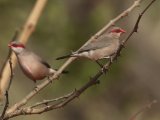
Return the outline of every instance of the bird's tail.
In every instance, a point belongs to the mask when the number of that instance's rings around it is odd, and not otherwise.
[[[72,56],[72,54],[67,55],[63,56],[62,56],[55,59],[58,60],[68,58]]]
[[[63,69],[62,74],[68,74],[70,72],[66,70],[64,70]],[[57,70],[59,69],[55,69],[54,74]]]
[[[70,72],[66,70],[64,70],[63,69],[62,74],[68,74]]]

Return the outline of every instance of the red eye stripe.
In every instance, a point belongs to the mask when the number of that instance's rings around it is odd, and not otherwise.
[[[125,33],[126,31],[122,29],[114,29],[110,31],[113,33]]]
[[[12,44],[9,46],[14,47],[15,47],[18,48],[16,47],[24,48],[26,47],[22,44]]]
[[[119,33],[120,31],[120,29],[115,29],[110,32],[112,32]]]

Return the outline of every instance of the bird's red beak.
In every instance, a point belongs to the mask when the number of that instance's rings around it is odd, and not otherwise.
[[[126,31],[122,29],[121,30],[122,33],[126,33]]]

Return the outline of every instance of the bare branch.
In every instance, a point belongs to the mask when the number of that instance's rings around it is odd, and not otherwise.
[[[147,104],[138,111],[132,116],[130,116],[132,117],[128,119],[130,120],[135,120],[138,116],[139,115],[145,111],[151,108],[153,104],[156,104],[157,102],[157,100],[155,100],[151,101],[151,102]]]
[[[60,108],[64,106],[79,96],[87,89],[92,86],[98,83],[99,83],[99,82],[98,78],[105,72],[103,71],[108,71],[110,66],[111,66],[112,62],[113,61],[109,61],[92,79],[91,77],[91,80],[78,90],[75,91],[74,94],[72,94],[63,101],[60,102],[52,105],[47,105],[47,106],[36,109],[33,109],[30,107],[31,108],[27,107],[29,108],[24,108],[15,112],[16,113],[11,115],[16,116],[19,114],[25,113],[26,115],[29,114],[40,114],[40,113],[55,109]],[[139,16],[137,20],[137,21],[133,29],[133,30],[125,40],[124,40],[117,53],[114,57],[113,60],[117,59],[117,58],[119,55],[124,45],[129,39],[133,34],[135,32],[137,32],[138,26],[142,16],[149,7],[147,6],[144,11],[142,11],[140,19]],[[71,60],[74,58],[70,58],[68,61],[71,59]],[[122,12],[125,13],[126,15],[126,12]],[[151,4],[148,5],[151,6]]]
[[[114,19],[112,20],[99,31],[86,42],[81,48],[85,45],[92,41],[96,39],[100,36],[108,29],[124,17],[126,16],[137,7],[141,4],[139,3],[143,0],[135,0],[134,2],[128,9],[124,11]],[[45,87],[51,82],[49,81],[44,81],[44,82],[37,86],[37,91],[33,90],[35,91],[32,91],[24,98],[19,102],[12,106],[7,112],[8,116],[9,115],[16,110],[24,105],[34,96],[41,90]],[[77,58],[72,58],[74,57],[70,58],[59,68],[59,69],[54,75],[52,78],[52,80],[56,80],[58,77],[59,79],[59,77],[64,69],[76,59]],[[96,74],[97,78],[100,76],[102,76],[98,74],[97,76]]]
[[[74,92],[72,92],[68,94],[54,99],[48,100],[44,100],[41,102],[36,103],[36,104],[29,107],[27,108],[33,108],[38,107],[42,105],[47,105],[51,103],[59,101],[63,101],[69,97],[73,95]]]
[[[2,67],[0,71],[0,79],[1,79],[4,68],[5,67],[7,63],[9,58],[10,58],[11,53],[11,49],[10,48],[7,56],[5,60],[5,62]],[[15,41],[17,39],[19,32],[19,30],[17,29],[14,34],[10,42]]]
[[[28,40],[28,39],[30,36],[34,31],[36,25],[40,16],[45,5],[47,1],[48,0],[37,0],[37,1],[33,10],[32,10],[30,15],[28,19],[23,27],[22,31],[18,39],[21,43],[26,44],[26,43]],[[2,93],[3,96],[8,86],[10,74],[12,73],[10,71],[9,60],[6,60],[6,63],[4,67],[3,68],[1,76],[0,85],[0,89]],[[13,51],[10,56],[10,57],[12,60],[12,65],[13,69],[15,68],[16,64],[16,57],[13,53]]]
[[[8,90],[7,90],[5,94],[6,98],[5,105],[2,113],[0,117],[1,120],[3,120],[4,117],[7,109],[9,105],[9,101]]]
[[[6,63],[7,65],[7,60],[9,59],[10,72],[11,72],[9,83],[8,87],[5,93],[5,103],[4,108],[0,117],[2,119],[3,119],[7,109],[9,105],[9,97],[8,92],[10,88],[12,81],[12,80],[14,76],[12,65],[11,58],[10,57],[11,53],[11,49],[9,49],[8,55],[5,62],[4,66],[3,65],[2,70],[3,68],[5,65]],[[19,32],[17,29],[12,39],[11,38],[11,42],[16,40]]]
[[[9,61],[9,63],[10,63],[11,61],[10,61],[10,57],[12,52],[10,48],[8,54],[2,67],[0,71],[0,79],[3,80],[1,79],[2,77],[3,72],[6,65],[8,64],[8,61]],[[4,94],[5,94],[5,90],[3,89],[4,87],[1,87],[3,85],[3,82],[0,81],[0,100],[3,100]],[[15,41],[17,38],[18,37],[19,31],[18,29],[15,32],[10,42]],[[11,64],[9,64],[9,67],[11,71]],[[5,87],[7,89],[7,85]],[[12,74],[10,76],[12,76]],[[10,71],[10,72],[12,72]],[[6,83],[5,84],[6,84]]]
[[[12,81],[14,75],[12,66],[11,57],[9,60],[10,70],[11,72],[9,84],[5,94],[6,98],[6,100],[3,112],[2,111],[1,119],[3,119],[7,109],[9,105],[9,97],[8,92],[10,88]]]
[[[8,110],[6,115],[5,118],[6,119],[20,115],[37,114],[39,114],[51,110],[60,108],[66,105],[71,101],[78,97],[79,96],[86,90],[90,87],[98,83],[99,83],[99,77],[105,72],[103,71],[108,71],[111,65],[112,65],[112,61],[110,61],[106,64],[105,64],[103,68],[92,78],[91,78],[89,82],[88,82],[78,90],[77,90],[68,96],[63,100],[59,102],[52,105],[48,105],[40,108],[34,108],[45,103],[44,101],[35,105],[33,105],[33,107],[20,108],[24,105],[35,95],[41,90],[45,87],[51,82],[49,81],[45,81],[41,84],[37,86],[37,91],[31,91],[24,99],[17,103]],[[96,39],[103,34],[106,30],[117,22],[121,19],[129,14],[132,10],[138,6],[142,0],[135,0],[135,1],[131,7],[130,7],[110,22],[103,28],[87,41],[85,45],[92,41]],[[137,31],[138,27],[138,25],[142,16],[140,18],[138,17],[137,21],[133,30],[127,38],[127,39],[123,41],[118,51],[115,55],[113,59],[114,61],[118,57],[123,47],[132,35],[133,33]],[[74,58],[69,58],[55,74],[52,78],[52,80],[54,80],[58,78],[63,70],[73,61],[76,59]],[[148,5],[145,9],[141,14],[143,15],[145,12],[150,6],[148,8]],[[156,0],[152,0],[154,1]]]

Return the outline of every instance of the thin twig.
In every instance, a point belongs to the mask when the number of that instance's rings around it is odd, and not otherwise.
[[[7,109],[9,105],[9,101],[8,90],[7,90],[5,94],[6,98],[5,105],[2,113],[0,117],[1,120],[3,120],[4,117]]]
[[[24,115],[34,114],[38,114],[49,111],[50,110],[61,108],[68,104],[71,101],[78,97],[86,90],[90,87],[98,83],[99,83],[99,79],[102,75],[105,72],[103,71],[108,71],[110,67],[112,64],[112,62],[110,61],[107,63],[106,63],[102,69],[98,71],[98,72],[95,76],[91,78],[89,82],[88,82],[83,86],[79,89],[74,92],[74,94],[73,94],[63,101],[52,105],[48,105],[37,109],[35,108],[27,108],[29,107],[18,109],[20,110],[13,110],[13,112],[8,113],[8,117],[7,115],[6,118],[10,118],[16,116],[26,114]],[[141,17],[137,19],[136,24],[135,24],[133,29],[129,35],[123,42],[121,46],[120,46],[118,51],[115,55],[113,59],[114,60],[118,58],[120,53],[124,47],[123,47],[129,39],[133,34],[133,33],[137,32],[139,23],[143,15],[146,11],[151,5],[151,3],[149,7],[148,6],[144,9],[145,10],[141,12],[142,16]],[[67,63],[63,64],[66,66],[64,67],[63,66],[59,69],[62,70],[63,70],[62,68],[65,68],[69,63],[70,62],[71,62],[73,58],[70,58]],[[154,3],[152,2],[156,0],[154,0],[151,2]],[[43,86],[42,86],[40,87],[45,87]],[[125,11],[124,13],[126,13]],[[57,75],[59,75],[58,73]]]
[[[12,61],[10,57],[9,61],[10,69],[11,72],[10,79],[7,91],[9,91],[12,81],[12,80],[14,76],[13,68],[12,65]]]
[[[29,107],[29,108],[33,108],[43,105],[47,105],[54,102],[59,101],[65,100],[66,99],[71,96],[74,92],[72,92],[68,94],[54,99],[48,100],[44,100],[41,102],[39,102]]]
[[[10,48],[8,52],[8,54],[5,60],[5,63],[3,65],[0,72],[0,80],[1,80],[1,78],[5,67],[8,63],[9,60],[10,60],[10,57],[12,52]],[[5,90],[4,87],[2,87],[2,85],[3,84],[2,81],[0,81],[0,100],[3,100],[5,92],[7,91],[7,85],[6,85]],[[19,34],[19,30],[17,29],[15,32],[10,42],[15,41],[17,38]],[[11,68],[11,66],[8,67]],[[8,84],[7,82],[5,84]],[[11,70],[11,69],[10,70]],[[10,83],[9,84],[10,84]]]
[[[7,109],[9,105],[9,97],[8,92],[10,88],[12,81],[14,75],[12,65],[11,58],[9,58],[10,70],[11,72],[9,84],[7,89],[5,93],[5,95],[6,99],[4,100],[6,100],[5,103],[3,111],[1,116],[0,117],[2,119],[3,119]],[[14,37],[12,41],[16,40],[15,39],[15,37]]]
[[[123,18],[125,17],[132,11],[137,7],[141,4],[139,3],[143,0],[135,0],[133,4],[126,10],[124,11],[116,17],[116,18],[112,20],[107,24],[93,36],[84,44],[81,48],[85,45],[92,41],[96,39],[100,36],[108,29],[113,25]],[[37,87],[37,91],[34,90],[32,91],[24,98],[19,102],[18,102],[10,108],[7,112],[8,116],[12,116],[13,115],[12,113],[18,109],[20,109],[20,107],[24,106],[27,102],[41,90],[47,86],[50,82],[51,81],[44,81],[44,82],[38,85]],[[52,80],[56,80],[61,74],[63,70],[75,60],[75,58],[71,57],[73,58],[69,58],[58,70],[54,75],[52,78]],[[98,78],[102,75],[96,75]],[[18,116],[18,113],[17,114]]]
[[[135,120],[138,116],[139,115],[145,111],[151,108],[153,104],[156,104],[157,102],[157,100],[155,100],[151,101],[151,102],[147,104],[134,114],[128,119],[131,120]]]
[[[9,97],[8,92],[11,85],[14,74],[13,71],[11,59],[10,57],[11,53],[11,49],[9,49],[8,55],[6,59],[6,63],[5,61],[4,65],[7,64],[8,59],[9,61],[10,69],[11,73],[10,78],[8,85],[8,87],[5,92],[5,103],[4,108],[0,117],[2,120],[3,120],[3,118],[9,105]],[[15,41],[17,39],[19,32],[18,28],[15,32],[15,33],[10,42]],[[2,70],[4,67],[3,65]]]

